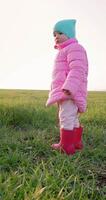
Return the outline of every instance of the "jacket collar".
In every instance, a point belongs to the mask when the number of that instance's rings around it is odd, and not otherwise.
[[[69,39],[64,42],[54,46],[55,49],[59,49],[59,50],[73,43],[77,43],[78,41],[74,38],[70,38],[72,39]]]

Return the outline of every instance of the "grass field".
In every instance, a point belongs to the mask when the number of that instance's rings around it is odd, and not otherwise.
[[[88,99],[88,108],[86,113],[81,116],[81,122],[84,126],[84,149],[82,152],[78,152],[73,156],[67,156],[51,149],[50,145],[55,141],[59,141],[59,128],[57,124],[57,117],[56,106],[48,108],[45,107],[45,103],[47,98],[48,92],[44,91],[4,90],[0,90],[0,200],[106,200],[106,92],[89,92]]]

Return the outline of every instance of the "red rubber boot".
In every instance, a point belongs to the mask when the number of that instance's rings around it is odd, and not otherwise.
[[[61,150],[64,152],[68,155],[71,155],[69,154],[73,155],[75,153],[74,138],[74,130],[67,130],[61,129]]]
[[[72,130],[67,130],[61,129],[60,132],[60,142],[56,144],[52,144],[52,146],[51,147],[56,150],[61,150],[61,152],[65,152],[67,155],[71,155],[69,154],[73,155],[75,153],[75,149],[74,142],[75,141],[74,136],[75,133],[74,132],[76,131]]]
[[[52,144],[51,147],[56,150],[60,149],[61,147],[61,141],[58,143]]]
[[[83,127],[80,126],[79,128],[74,128],[74,137],[75,141],[74,139],[75,150],[76,149],[80,150],[83,149],[82,135],[83,131]]]

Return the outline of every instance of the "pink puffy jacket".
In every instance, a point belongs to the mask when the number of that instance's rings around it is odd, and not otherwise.
[[[88,66],[88,62],[86,52],[84,48],[80,45],[76,39],[69,39],[63,43],[59,44],[58,48],[59,50],[59,52],[56,58],[52,75],[52,80],[51,89],[49,93],[49,97],[46,104],[48,106],[57,102],[69,99],[72,99],[78,107],[79,112],[85,112],[86,110],[87,102],[86,97],[87,99],[87,86]],[[63,89],[69,90],[71,94],[72,95],[68,95],[64,94]]]

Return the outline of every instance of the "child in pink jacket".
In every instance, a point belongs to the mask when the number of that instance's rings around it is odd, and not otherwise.
[[[82,45],[79,44],[76,38],[75,32],[75,28],[76,20],[72,19],[66,19],[60,21],[55,24],[53,31],[55,42],[55,47],[58,51],[58,53],[55,59],[54,67],[53,69],[52,78],[51,89],[49,93],[49,97],[46,104],[48,106],[57,103],[59,106],[59,113],[60,135],[60,142],[52,145],[53,150],[54,149],[59,149],[64,152],[68,155],[73,154],[75,153],[77,149],[81,149],[83,148],[82,137],[83,128],[81,126],[78,117],[78,113],[82,113],[86,111],[87,102],[86,97],[87,99],[87,86],[88,66],[88,62],[86,52]]]

